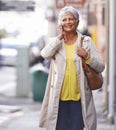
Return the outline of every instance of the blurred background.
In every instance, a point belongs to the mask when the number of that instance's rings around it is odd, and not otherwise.
[[[77,9],[80,15],[80,22],[78,30],[82,33],[91,36],[92,40],[94,41],[95,45],[102,56],[105,62],[106,67],[103,73],[104,83],[102,89],[93,92],[96,103],[97,110],[100,124],[98,127],[99,130],[109,130],[109,128],[112,130],[116,129],[116,66],[115,68],[116,60],[116,36],[115,38],[116,30],[116,10],[115,8],[116,4],[116,0],[65,0],[0,0],[0,115],[4,115],[0,119],[1,125],[6,118],[10,112],[23,111],[23,114],[18,115],[25,115],[25,110],[31,111],[31,113],[33,109],[38,112],[42,102],[43,98],[48,75],[50,61],[43,59],[40,55],[40,51],[45,45],[48,37],[56,36],[57,34],[56,27],[57,29],[57,18],[59,10],[66,5],[71,5]],[[36,114],[31,118],[33,119],[34,117],[39,118],[39,113],[34,113]],[[104,122],[108,122],[109,126],[105,129]],[[10,129],[8,125],[5,129]],[[26,126],[22,127],[26,129]],[[28,107],[31,106],[31,109]]]

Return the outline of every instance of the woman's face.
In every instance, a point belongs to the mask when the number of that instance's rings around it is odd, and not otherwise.
[[[67,13],[63,14],[63,15],[61,19],[61,23],[62,27],[65,32],[69,32],[76,31],[79,21],[80,20],[76,20],[76,19],[72,13]]]

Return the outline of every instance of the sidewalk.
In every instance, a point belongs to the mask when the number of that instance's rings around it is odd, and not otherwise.
[[[0,91],[0,130],[43,130],[39,128],[38,127],[39,116],[41,105],[41,103],[39,102],[34,102],[32,98],[22,98],[16,97],[15,92],[15,87],[11,87],[9,91],[8,89],[7,92],[3,91]],[[102,92],[96,91],[92,93],[94,93],[94,98],[97,111],[98,121],[98,129],[96,130],[116,130],[116,126],[109,124],[105,119],[107,118],[103,115],[102,108]]]
[[[109,122],[108,123],[107,117],[108,116],[103,113],[103,92],[101,91],[96,91],[98,90],[94,91],[93,92],[95,105],[97,114],[98,125],[97,126],[97,130],[116,130],[116,124],[114,125]]]
[[[16,96],[15,91],[15,86],[11,86],[13,87],[7,88],[7,90],[0,91],[0,130],[32,130],[42,130],[38,128],[39,115],[41,104],[40,102],[34,102],[32,98],[21,98]]]

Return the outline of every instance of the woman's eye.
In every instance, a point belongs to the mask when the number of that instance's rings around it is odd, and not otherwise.
[[[62,21],[64,22],[68,20],[64,19]]]
[[[71,18],[67,19],[62,19],[62,22],[65,22],[70,21],[71,22],[75,20],[74,18]]]

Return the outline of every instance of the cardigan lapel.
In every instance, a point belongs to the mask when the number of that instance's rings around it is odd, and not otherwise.
[[[63,57],[66,61],[66,52],[64,44],[64,41],[62,41],[62,45],[60,46],[62,46],[59,52]]]

